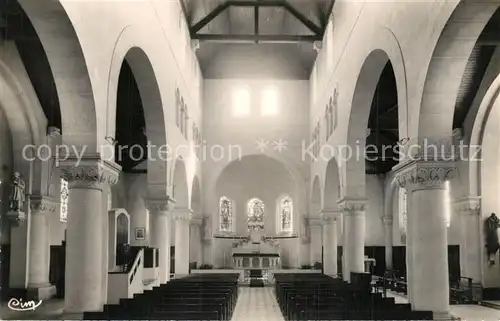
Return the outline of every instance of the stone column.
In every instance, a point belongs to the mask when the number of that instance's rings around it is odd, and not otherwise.
[[[414,289],[413,284],[415,283],[413,279],[414,275],[413,271],[414,269],[414,258],[413,241],[415,233],[413,230],[416,224],[412,222],[416,219],[413,207],[413,192],[411,189],[407,189],[407,220],[406,243],[406,263],[407,293],[407,297],[409,302],[413,307],[413,300],[414,296],[413,293]]]
[[[184,209],[175,209],[173,217],[175,222],[175,273],[176,277],[181,276],[185,276],[189,274],[189,253],[190,245],[189,247],[190,235],[189,226],[192,215],[192,211],[189,209]]]
[[[57,201],[51,198],[44,196],[35,195],[30,197],[31,217],[31,222],[29,258],[28,293],[29,299],[40,300],[45,300],[51,298],[56,294],[56,290],[55,286],[49,283],[50,258],[50,222],[47,217],[50,215],[56,215]]]
[[[481,240],[480,238],[482,225],[480,217],[480,197],[474,196],[470,197],[467,197],[454,202],[454,212],[460,216],[462,228],[461,243],[460,263],[462,270],[462,276],[472,278],[473,288],[481,288],[481,254],[483,250],[481,247]]]
[[[203,252],[202,231],[201,231],[203,223],[203,218],[198,216],[192,218],[190,223],[191,225],[190,238],[190,261],[197,262],[197,266],[201,266],[203,259]]]
[[[150,235],[151,239],[151,246],[158,249],[159,257],[159,284],[168,282],[170,279],[170,261],[171,231],[171,219],[169,213],[173,206],[173,200],[167,196],[159,198],[148,198],[146,201],[150,215],[151,225],[151,231]]]
[[[325,209],[321,211],[321,215],[323,222],[323,233],[324,263],[324,274],[334,277],[338,274],[337,258],[338,237],[337,234],[337,219],[341,214],[335,210],[331,210]]]
[[[343,279],[350,282],[350,273],[353,272],[364,273],[364,258],[365,236],[365,211],[367,200],[365,199],[342,199],[338,202],[341,210],[344,214],[345,227],[344,231],[345,237],[344,249],[346,257],[345,265],[345,269],[343,272]]]
[[[323,242],[322,222],[318,212],[318,216],[309,216],[310,241],[310,265],[314,267],[315,262],[321,262],[321,253]]]
[[[412,191],[411,203],[417,205],[411,211],[410,225],[414,267],[411,278],[412,306],[414,310],[425,310],[434,312],[434,319],[449,319],[449,286],[447,240],[447,229],[445,219],[445,182],[454,176],[456,170],[453,163],[435,162],[421,160],[409,162],[400,166],[401,172],[397,179],[402,186]]]
[[[385,260],[386,270],[392,270],[393,268],[393,217],[389,216],[384,216],[382,219],[383,224],[384,228],[384,234],[385,256]]]
[[[65,312],[69,318],[75,317],[86,311],[101,311],[103,306],[103,281],[105,270],[101,267],[108,262],[102,262],[103,240],[102,216],[107,214],[102,212],[103,189],[117,182],[121,168],[117,164],[100,159],[100,155],[89,155],[79,159],[72,157],[62,161],[60,166],[63,177],[68,181],[70,193],[68,207],[65,277]]]

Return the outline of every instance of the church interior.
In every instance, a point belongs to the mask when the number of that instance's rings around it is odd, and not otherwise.
[[[402,1],[281,0],[78,0],[0,0],[0,320],[214,320],[237,321],[268,320],[500,320],[500,218],[500,129],[500,0]]]

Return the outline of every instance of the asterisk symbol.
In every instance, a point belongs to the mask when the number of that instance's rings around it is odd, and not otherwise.
[[[256,146],[257,144],[257,149],[261,152],[263,153],[267,149],[270,142],[267,140],[266,140],[261,139],[255,142]]]
[[[288,142],[280,138],[278,141],[274,141],[274,149],[281,153],[283,151],[287,149]]]

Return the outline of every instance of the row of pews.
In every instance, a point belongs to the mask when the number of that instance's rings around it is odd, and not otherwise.
[[[121,299],[119,305],[104,305],[104,312],[85,312],[83,320],[222,320],[226,321],[230,320],[238,297],[238,274],[199,274],[180,279],[176,279],[140,294],[135,294],[133,299]]]
[[[345,282],[340,279],[335,279],[322,274],[275,274],[275,286],[277,301],[286,320],[433,320],[433,312],[425,311],[412,311],[409,304],[396,304],[393,298],[383,298],[380,293],[372,293],[364,287],[359,287]]]

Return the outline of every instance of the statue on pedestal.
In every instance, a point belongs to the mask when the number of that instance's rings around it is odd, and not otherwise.
[[[26,216],[24,212],[25,196],[25,183],[18,172],[14,172],[13,176],[11,188],[11,193],[9,199],[9,209],[7,215],[14,223],[16,225],[22,224],[25,220]]]
[[[497,230],[500,226],[500,219],[493,212],[485,221],[484,225],[485,231],[485,238],[486,236],[485,245],[486,249],[488,258],[490,265],[494,265],[495,263],[494,257],[499,249],[500,247]]]

